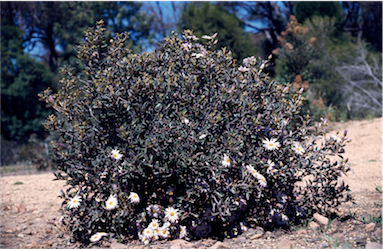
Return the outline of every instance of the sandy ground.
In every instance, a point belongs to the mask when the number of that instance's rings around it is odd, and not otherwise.
[[[343,180],[347,183],[354,194],[357,201],[365,201],[365,199],[375,199],[378,194],[378,192],[374,189],[378,187],[382,188],[382,157],[383,153],[382,124],[382,118],[377,119],[360,121],[351,121],[343,123],[336,123],[330,126],[331,130],[338,131],[342,134],[344,130],[349,131],[347,135],[352,141],[345,148],[344,158],[349,158],[349,164],[353,172],[349,172],[347,176]],[[330,134],[335,134],[334,132],[330,132]]]
[[[65,242],[57,242],[49,237],[54,231],[58,232],[58,228],[54,225],[60,216],[59,209],[62,201],[57,197],[64,184],[64,181],[53,181],[54,177],[52,173],[4,176],[0,176],[0,219],[1,237],[0,248],[12,248],[42,248],[41,246],[57,248],[64,245],[65,247]],[[382,118],[362,121],[351,121],[343,123],[334,123],[330,125],[331,134],[335,134],[334,131],[339,131],[342,133],[346,128],[348,131],[348,135],[353,141],[346,146],[345,158],[349,157],[349,163],[353,171],[348,174],[344,179],[352,191],[358,205],[350,207],[354,211],[360,209],[367,212],[376,202],[381,203],[382,197],[375,189],[382,186],[382,156],[383,152],[382,147],[383,143],[382,136]],[[33,235],[27,237],[25,234]]]

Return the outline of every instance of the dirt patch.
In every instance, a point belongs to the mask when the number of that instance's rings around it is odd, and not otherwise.
[[[325,248],[332,245],[325,239],[324,234],[334,239],[338,238],[341,244],[349,240],[349,248],[363,248],[368,243],[373,242],[382,243],[382,234],[381,223],[376,227],[366,225],[378,217],[382,202],[382,196],[375,188],[382,188],[382,117],[378,119],[331,124],[332,135],[337,130],[341,132],[348,129],[348,137],[353,140],[346,148],[345,158],[349,158],[350,165],[353,171],[343,178],[352,191],[357,205],[345,204],[338,209],[339,219],[333,221],[329,227],[323,226],[319,228],[306,228],[295,231],[275,231],[253,240],[237,238],[223,241],[231,247],[242,248],[276,248],[282,241],[289,240],[295,248]],[[1,219],[0,228],[0,248],[74,248],[79,245],[70,242],[70,237],[62,231],[59,224],[61,199],[57,198],[64,185],[64,181],[53,181],[54,175],[50,172],[32,174],[28,171],[21,175],[14,172],[2,174],[0,178],[0,215]],[[207,248],[209,245],[205,240],[194,242],[195,248]],[[103,242],[91,248],[109,247],[110,242]],[[170,243],[155,244],[157,248],[171,247]],[[354,219],[343,220],[347,215],[351,215]],[[141,245],[136,242],[132,242],[131,247]]]

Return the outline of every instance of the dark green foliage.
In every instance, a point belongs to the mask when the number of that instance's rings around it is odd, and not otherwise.
[[[335,22],[336,30],[333,34],[337,37],[342,37],[342,33],[343,11],[340,2],[330,1],[325,2],[323,1],[297,1],[294,6],[295,11],[295,15],[299,23],[302,23],[306,21],[306,19],[310,19],[315,16],[323,17],[327,16],[331,18],[335,18]]]
[[[124,45],[136,52],[141,52],[149,36],[149,25],[151,20],[145,13],[141,12],[142,3],[134,2],[44,2],[38,1],[34,2],[2,2],[1,17],[1,46],[1,114],[2,134],[5,139],[10,139],[25,143],[34,132],[40,139],[47,135],[42,126],[43,120],[50,113],[38,99],[36,94],[50,86],[54,90],[58,80],[54,76],[57,68],[67,64],[76,65],[77,53],[74,48],[81,40],[85,30],[97,20],[107,18],[109,30],[105,35],[110,39],[113,33],[127,31],[131,33],[131,39]],[[29,57],[27,52],[35,48],[39,44],[39,53],[35,58]],[[78,65],[77,70],[81,70],[82,65]]]
[[[310,127],[309,117],[298,116],[302,100],[301,94],[285,86],[278,85],[262,72],[269,62],[247,57],[243,66],[237,66],[231,54],[225,49],[213,50],[215,39],[206,37],[197,41],[192,32],[186,29],[182,39],[176,34],[166,38],[160,48],[152,53],[134,54],[122,47],[127,34],[117,34],[113,40],[105,40],[103,21],[99,21],[96,28],[87,30],[84,41],[78,46],[78,56],[85,68],[81,75],[74,75],[69,68],[63,68],[62,89],[54,95],[49,89],[39,96],[58,111],[46,120],[45,126],[60,135],[60,139],[52,143],[58,163],[57,179],[65,179],[69,187],[66,192],[62,192],[64,220],[75,239],[88,244],[92,233],[105,232],[124,241],[133,238],[142,238],[142,231],[153,221],[147,209],[151,205],[160,205],[162,210],[172,206],[181,212],[177,222],[170,226],[171,240],[181,235],[178,225],[186,227],[189,238],[233,236],[242,231],[240,224],[257,225],[272,227],[285,226],[287,222],[298,223],[317,211],[321,213],[350,199],[347,186],[337,183],[340,174],[349,170],[347,160],[328,158],[342,153],[347,140],[346,135],[325,140],[317,145],[324,134],[323,127]],[[119,205],[109,211],[107,200],[115,194]],[[82,200],[77,207],[71,208],[67,205],[80,196]],[[133,192],[141,198],[137,204],[131,198]]]
[[[313,2],[305,1],[300,1],[295,3],[294,7],[295,11],[295,15],[298,21],[298,22],[303,23],[307,18],[311,18],[311,17],[316,16],[325,17],[323,16],[333,17],[336,19],[336,23],[340,24],[343,20],[342,6],[339,2],[325,1],[327,2],[321,1],[311,1]]]
[[[357,3],[362,6],[363,29],[363,36],[367,42],[371,43],[377,52],[382,52],[382,1],[362,1]]]
[[[131,32],[131,39],[125,45],[137,52],[142,51],[144,43],[149,37],[149,28],[151,19],[145,13],[141,12],[142,3],[136,2],[109,2],[103,1],[99,2],[95,1],[71,2],[62,1],[52,2],[37,1],[33,2],[11,2],[5,3],[2,7],[16,19],[15,24],[20,28],[24,29],[24,41],[28,49],[33,49],[39,42],[43,49],[41,52],[45,56],[41,56],[48,66],[51,72],[56,72],[56,69],[67,63],[74,65],[76,61],[76,53],[73,47],[80,42],[84,32],[89,26],[93,25],[95,20],[103,19],[108,20],[106,24],[110,31],[107,34],[110,38],[112,33],[119,32]]]
[[[214,34],[216,31],[220,37],[217,44],[217,48],[225,47],[229,50],[231,50],[235,59],[240,60],[250,55],[259,54],[259,52],[252,41],[250,34],[244,32],[244,24],[233,14],[214,4],[207,2],[198,3],[191,2],[187,6],[180,19],[180,30],[191,29],[197,37],[201,37],[204,34]]]
[[[28,141],[30,135],[34,133],[41,137],[45,134],[42,125],[45,118],[51,111],[44,108],[44,104],[38,101],[37,94],[52,84],[53,76],[45,67],[43,63],[37,61],[23,52],[22,39],[22,33],[17,27],[10,25],[7,19],[3,19],[1,26],[1,83],[1,133],[5,139],[10,139],[24,142]]]

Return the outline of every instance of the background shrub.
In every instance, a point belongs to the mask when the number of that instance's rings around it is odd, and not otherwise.
[[[324,121],[316,128],[310,127],[310,118],[298,115],[303,100],[300,92],[277,84],[262,72],[269,62],[253,57],[246,58],[240,66],[225,48],[214,50],[215,35],[197,38],[187,29],[181,37],[174,33],[165,39],[161,47],[152,53],[134,54],[122,47],[128,34],[118,34],[112,39],[106,40],[102,20],[95,27],[88,30],[82,43],[77,47],[79,59],[84,66],[83,73],[74,75],[69,67],[63,68],[62,90],[54,94],[49,88],[39,96],[58,112],[46,119],[45,127],[59,134],[60,138],[52,143],[58,165],[57,179],[65,179],[69,189],[62,193],[63,218],[74,238],[85,243],[95,242],[105,235],[117,237],[122,240],[139,237],[145,243],[159,238],[148,227],[159,227],[168,233],[167,238],[172,239],[182,237],[192,238],[233,236],[245,230],[247,226],[258,225],[271,228],[300,222],[315,212],[325,212],[350,198],[348,187],[338,181],[338,177],[349,170],[347,160],[330,158],[343,152],[346,141],[346,134],[324,139],[319,147],[317,139],[323,136]]]

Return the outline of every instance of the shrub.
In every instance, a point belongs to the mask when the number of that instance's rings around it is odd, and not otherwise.
[[[338,177],[349,170],[346,160],[329,160],[331,155],[340,155],[346,143],[346,134],[323,141],[321,146],[316,145],[317,139],[325,135],[323,127],[309,128],[310,118],[298,116],[302,101],[301,93],[271,81],[263,72],[268,62],[252,57],[246,58],[240,67],[226,49],[214,50],[215,37],[205,36],[199,40],[187,29],[181,37],[174,33],[166,38],[158,50],[150,53],[134,54],[122,47],[128,34],[116,34],[115,38],[108,41],[104,39],[103,21],[99,21],[95,28],[88,29],[84,40],[77,48],[79,58],[85,67],[81,75],[73,75],[69,67],[63,69],[62,89],[54,95],[49,88],[39,96],[58,111],[46,119],[45,127],[60,134],[60,139],[52,143],[59,171],[55,173],[56,179],[65,179],[69,189],[61,192],[63,219],[74,238],[85,243],[96,242],[104,236],[113,236],[125,241],[136,237],[147,243],[162,236],[169,239],[183,237],[190,238],[235,236],[249,226],[258,225],[271,228],[301,221],[314,212],[324,212],[351,198],[346,185],[338,183]],[[307,175],[312,177],[299,186]]]

